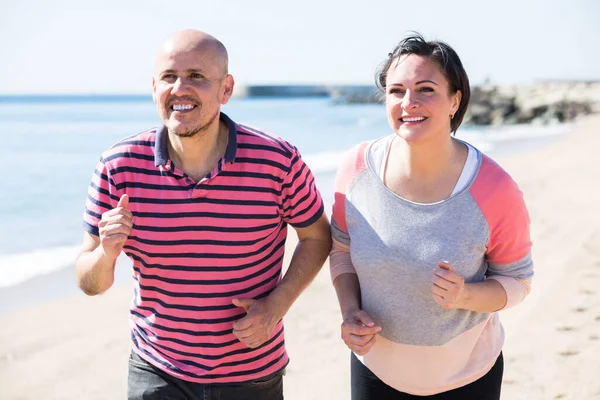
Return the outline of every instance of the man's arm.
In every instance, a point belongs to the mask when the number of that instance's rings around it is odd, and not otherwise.
[[[242,307],[247,311],[247,316],[235,322],[233,326],[235,335],[244,343],[252,348],[257,347],[269,339],[273,329],[277,322],[283,318],[297,298],[315,277],[324,263],[331,248],[330,225],[324,213],[316,222],[306,228],[295,228],[299,239],[288,269],[283,278],[267,298],[259,300],[247,299],[234,299],[233,303],[238,307]]]
[[[84,231],[82,246],[82,250],[77,259],[75,265],[77,284],[84,293],[91,296],[104,292],[112,286],[114,279],[114,270],[116,261],[107,257],[102,250],[100,243],[100,238]]]
[[[299,239],[299,242],[295,250],[289,266],[282,280],[268,297],[269,301],[273,303],[279,310],[278,314],[283,317],[297,298],[316,276],[323,265],[331,249],[331,239],[329,223],[326,216],[322,215],[315,223],[308,227],[304,228],[295,228]]]
[[[82,251],[76,260],[75,265],[77,283],[84,293],[91,296],[104,292],[110,288],[114,281],[114,271],[116,260],[121,252],[133,225],[133,217],[128,208],[128,195],[123,195],[115,209],[105,212],[102,216],[98,225],[99,237],[85,231],[82,246]]]

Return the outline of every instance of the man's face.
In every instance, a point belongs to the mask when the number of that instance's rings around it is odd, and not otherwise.
[[[171,134],[175,134],[181,137],[191,137],[206,130],[218,120],[221,104],[226,104],[230,97],[233,89],[233,78],[226,73],[224,64],[210,44],[199,45],[192,49],[175,44],[167,44],[157,58],[155,75],[153,79],[153,96],[160,118]]]

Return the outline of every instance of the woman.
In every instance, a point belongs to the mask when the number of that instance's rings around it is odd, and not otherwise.
[[[529,218],[521,193],[511,177],[493,161],[469,144],[452,137],[461,123],[469,102],[470,91],[468,78],[457,53],[444,42],[426,42],[419,34],[401,40],[377,73],[377,84],[385,94],[386,114],[394,134],[354,147],[338,171],[332,221],[334,243],[331,255],[331,273],[343,316],[342,338],[353,352],[351,362],[352,399],[499,399],[503,369],[502,349],[504,333],[496,312],[520,303],[529,292],[533,269],[530,253]]]

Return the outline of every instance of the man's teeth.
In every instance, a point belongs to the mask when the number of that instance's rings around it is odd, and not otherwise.
[[[402,121],[407,122],[416,122],[425,120],[425,117],[414,117],[412,118],[402,118]]]
[[[191,105],[185,105],[175,104],[177,105],[173,105],[173,107],[172,107],[174,111],[181,111],[190,110],[195,106]]]

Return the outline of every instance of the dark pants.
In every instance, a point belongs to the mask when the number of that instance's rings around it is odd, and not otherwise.
[[[283,381],[281,372],[261,380],[229,385],[210,385],[188,382],[174,377],[151,365],[132,352],[129,360],[128,383],[128,400],[260,400],[283,400]]]
[[[445,400],[499,400],[500,396],[503,371],[503,357],[501,353],[491,370],[485,375],[474,382],[459,388],[429,396],[418,396],[405,393],[396,390],[384,383],[376,376],[352,353],[351,358],[351,388],[352,400],[406,400],[411,399],[415,400],[420,399]]]

